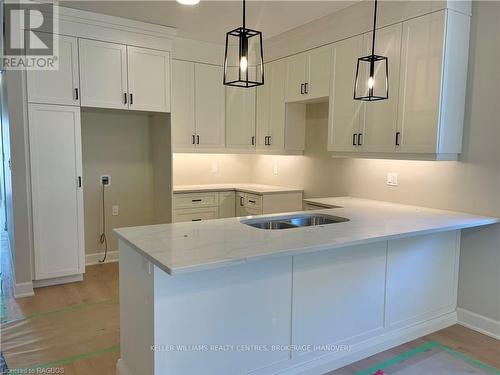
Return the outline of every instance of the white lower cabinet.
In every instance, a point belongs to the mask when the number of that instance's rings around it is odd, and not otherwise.
[[[80,109],[77,107],[49,105],[29,104],[29,134],[33,220],[34,266],[36,280],[68,276],[84,273],[84,233],[82,172]]]
[[[174,194],[173,203],[173,222],[192,221],[198,221],[211,219],[258,215],[297,211],[302,210],[302,192],[288,192],[268,194],[254,194],[241,191],[235,191],[208,192],[201,192]]]

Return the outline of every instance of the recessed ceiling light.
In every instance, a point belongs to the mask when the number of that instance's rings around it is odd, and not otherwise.
[[[199,0],[175,0],[179,3],[185,5],[195,5],[199,3],[201,1]]]

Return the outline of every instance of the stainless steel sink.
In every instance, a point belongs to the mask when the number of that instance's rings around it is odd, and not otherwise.
[[[254,219],[242,220],[241,223],[257,228],[270,230],[285,229],[289,229],[310,226],[320,226],[350,221],[349,219],[325,214],[301,214],[299,215],[294,215],[279,217],[266,217]]]

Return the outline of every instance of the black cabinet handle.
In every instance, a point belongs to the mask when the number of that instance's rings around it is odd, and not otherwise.
[[[303,94],[304,94],[304,85],[302,82],[300,85],[300,93]]]
[[[192,202],[200,202],[203,200],[201,199],[192,199]]]
[[[195,222],[202,221],[202,219],[193,219],[190,221]]]
[[[127,104],[127,93],[124,93],[124,104]]]
[[[132,93],[128,94],[130,95],[130,103],[132,106],[133,102],[133,94]]]
[[[256,204],[256,201],[254,200],[249,200],[248,199],[249,203]]]
[[[243,208],[244,204],[244,197],[242,196],[240,196],[240,206],[242,206]]]
[[[268,136],[265,136],[265,144],[267,147],[268,143]]]
[[[400,146],[400,138],[401,132],[396,132],[395,142],[396,146]]]
[[[357,133],[353,134],[353,143],[352,141],[353,146],[356,146],[357,144],[357,134],[355,134]]]
[[[362,146],[363,140],[363,135],[364,134],[360,133],[358,135],[358,140],[357,144],[358,146]]]
[[[196,143],[195,136],[193,133],[192,138],[192,144],[194,145]]]
[[[304,86],[304,93],[306,94],[310,93],[308,91],[308,83],[305,83]]]
[[[272,136],[268,136],[268,145],[271,146],[272,144]]]
[[[254,146],[255,144],[255,136],[252,136],[251,139],[251,145]]]
[[[196,137],[196,142],[199,146],[200,142],[200,137],[198,134]]]
[[[78,88],[75,88],[75,100],[79,100],[79,92]]]
[[[78,176],[78,187],[81,188],[82,186],[82,177],[80,176]]]

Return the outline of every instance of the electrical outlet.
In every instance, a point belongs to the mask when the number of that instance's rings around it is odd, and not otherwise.
[[[113,205],[112,208],[112,216],[118,216],[119,214],[119,205]]]
[[[388,174],[387,172],[387,182],[386,180],[387,185],[392,186],[398,186],[398,174],[393,172],[389,172]]]
[[[276,164],[274,164],[273,170],[273,174],[276,175],[278,175],[278,165]]]
[[[101,175],[99,180],[101,185],[108,186],[111,184],[111,176],[109,175]]]
[[[217,172],[218,174],[218,164],[216,163],[212,163],[211,169],[212,173],[216,174]]]

